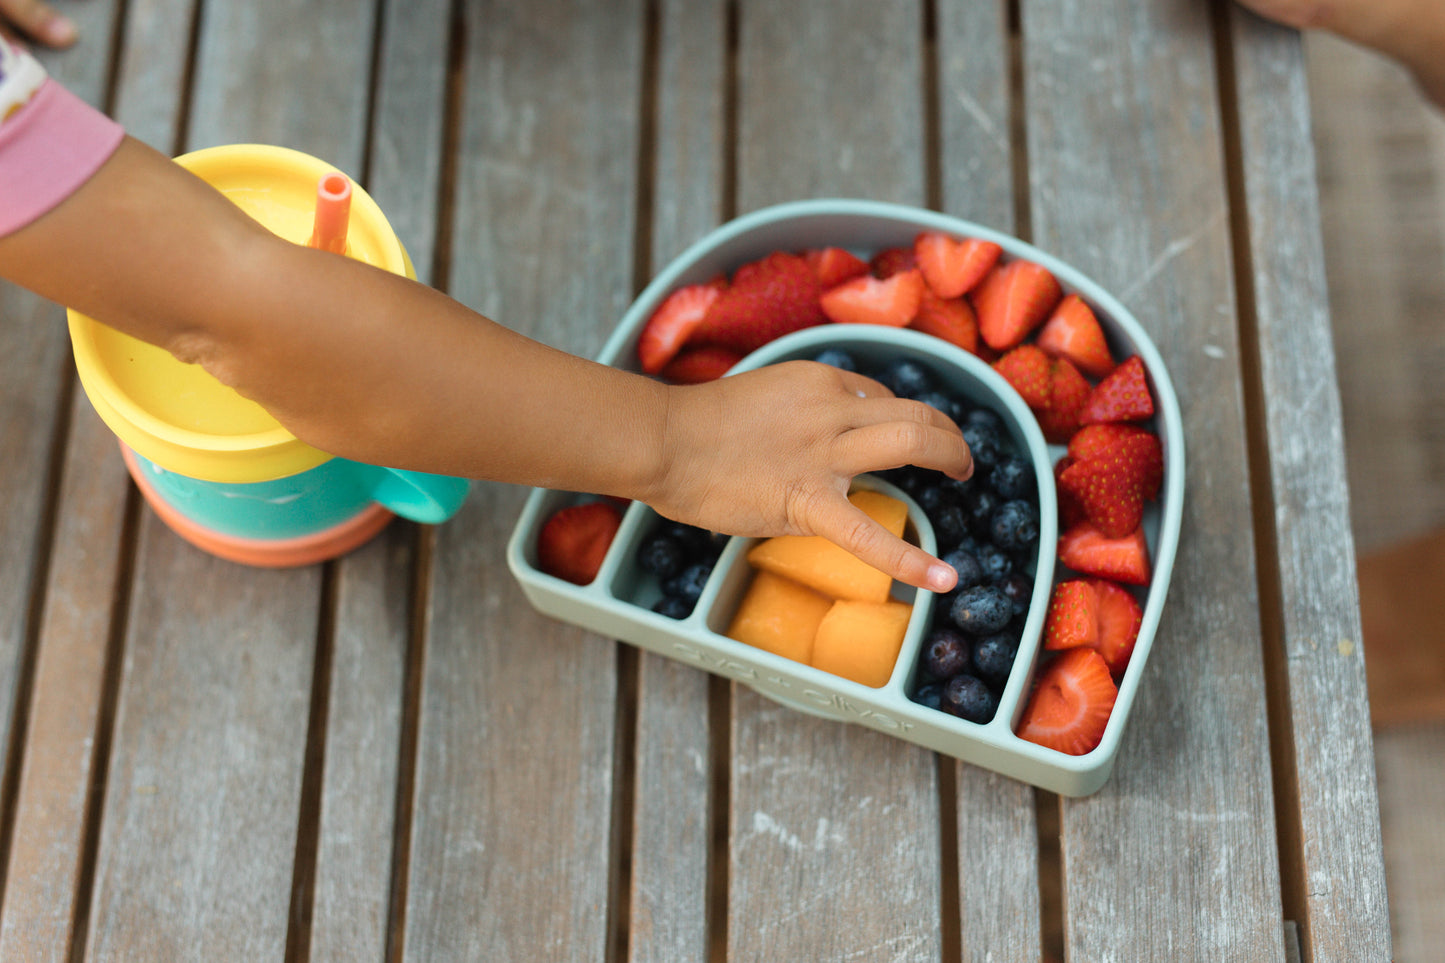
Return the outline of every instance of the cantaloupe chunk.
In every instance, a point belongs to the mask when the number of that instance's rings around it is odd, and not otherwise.
[[[889,680],[905,634],[913,607],[893,599],[880,603],[839,600],[834,602],[819,624],[813,646],[812,666],[871,687],[881,687]]]
[[[796,582],[765,571],[757,571],[744,595],[726,633],[731,638],[806,664],[810,660],[819,623],[833,604],[832,600]]]
[[[881,603],[889,598],[892,580],[890,576],[866,563],[821,536],[779,536],[761,541],[749,551],[747,559],[754,568],[792,579],[836,599],[848,599]],[[850,493],[849,500],[895,535],[902,537],[907,517],[907,505],[896,499],[874,491],[861,490]]]

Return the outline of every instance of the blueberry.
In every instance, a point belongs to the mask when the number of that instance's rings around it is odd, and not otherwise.
[[[946,680],[969,667],[972,656],[970,642],[957,629],[941,627],[934,630],[924,641],[921,658],[921,667],[926,677],[933,680]]]
[[[1016,455],[1009,454],[1001,456],[989,473],[988,484],[1001,497],[1007,500],[1030,498],[1034,487],[1034,479],[1029,462]]]
[[[713,560],[693,562],[676,575],[663,581],[661,587],[664,594],[677,597],[688,602],[690,607],[696,603],[713,568]]]
[[[940,708],[946,712],[969,721],[982,724],[991,720],[997,708],[997,698],[983,681],[971,675],[961,674],[952,678],[943,686]]]
[[[973,421],[966,421],[961,427],[961,431],[971,453],[977,472],[986,473],[993,467],[1002,455],[1002,445],[999,432],[990,426]]]
[[[1032,504],[1021,499],[1014,499],[1003,503],[993,513],[990,520],[990,535],[994,545],[1007,552],[1018,552],[1028,548],[1038,541],[1039,533],[1037,513]]]
[[[917,399],[932,389],[932,378],[927,368],[918,361],[907,358],[900,358],[887,365],[879,375],[877,379],[899,397]]]
[[[925,514],[931,519],[945,507],[956,503],[952,495],[941,485],[934,483],[930,483],[919,489],[914,497]]]
[[[1009,554],[991,544],[982,544],[976,552],[976,556],[983,570],[985,579],[992,583],[999,583],[1014,571],[1014,562]]]
[[[1015,570],[996,583],[999,588],[1009,599],[1013,606],[1013,612],[1016,617],[1026,614],[1030,605],[1033,588],[1033,579],[1022,572]]]
[[[972,475],[966,479],[958,479],[948,476],[940,475],[937,484],[940,489],[952,499],[960,502],[969,494],[973,487],[976,475]]]
[[[689,559],[696,559],[705,557],[712,553],[713,545],[713,534],[704,529],[684,523],[665,520],[657,528],[657,533],[666,535],[676,540],[683,548]]]
[[[934,709],[939,709],[941,705],[942,687],[941,683],[930,683],[920,687],[912,696],[913,701],[926,707]]]
[[[965,419],[967,423],[982,425],[992,430],[999,438],[1003,435],[1005,427],[1002,417],[995,411],[986,407],[978,407],[968,413]]]
[[[956,548],[943,556],[942,561],[953,567],[958,576],[958,580],[954,590],[955,593],[980,584],[985,580],[984,570],[977,558],[973,553],[961,548]]]
[[[964,539],[968,537],[968,522],[965,510],[959,505],[954,504],[945,506],[929,517],[934,529],[939,549],[960,545]]]
[[[664,595],[652,606],[652,611],[672,619],[683,619],[690,615],[695,605],[695,600],[691,601],[675,595]]]
[[[1014,634],[1007,631],[988,635],[977,640],[972,647],[971,657],[973,670],[976,675],[995,690],[1000,690],[1005,686],[1017,654],[1020,639]]]
[[[683,543],[673,536],[664,532],[657,532],[645,538],[638,547],[636,558],[637,564],[643,571],[660,579],[670,578],[682,570],[687,560],[689,553]]]
[[[963,506],[969,531],[979,539],[987,541],[992,538],[992,515],[1002,502],[992,491],[982,488],[975,488],[963,502]]]
[[[815,356],[814,360],[820,363],[830,365],[845,371],[854,372],[858,370],[856,362],[851,354],[840,348],[832,347],[825,349]]]
[[[954,625],[973,635],[987,635],[998,631],[1006,626],[1012,617],[1012,606],[1009,600],[998,587],[990,585],[971,586],[959,592],[953,601],[950,612]]]
[[[957,423],[963,415],[963,407],[958,400],[942,392],[935,390],[931,390],[919,396],[917,400],[929,405],[941,412]]]

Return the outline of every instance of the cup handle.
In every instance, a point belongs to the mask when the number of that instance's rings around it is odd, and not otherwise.
[[[470,490],[470,482],[465,478],[372,466],[372,498],[398,515],[409,520],[425,524],[438,524],[447,520],[459,510]]]

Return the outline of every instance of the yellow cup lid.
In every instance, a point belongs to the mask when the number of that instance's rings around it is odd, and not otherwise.
[[[198,365],[182,363],[167,352],[72,311],[67,312],[76,366],[84,389],[102,419],[122,441],[159,466],[201,480],[242,483],[270,480],[316,467],[332,456],[300,441],[257,404],[222,383]],[[311,237],[318,182],[336,168],[299,151],[264,145],[230,145],[199,150],[176,158],[177,162],[213,185],[252,217],[283,238],[304,245]],[[353,184],[347,240],[347,255],[397,274],[415,277],[408,257],[380,208],[360,187]]]

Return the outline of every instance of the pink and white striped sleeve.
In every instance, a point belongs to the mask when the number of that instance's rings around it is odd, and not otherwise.
[[[113,153],[125,134],[119,125],[50,78],[33,57],[0,35],[0,237],[16,231],[52,209],[88,180]]]

